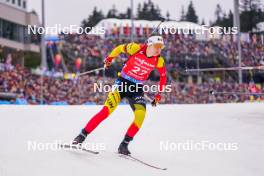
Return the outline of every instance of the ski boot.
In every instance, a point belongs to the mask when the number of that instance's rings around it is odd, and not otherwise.
[[[85,130],[86,129],[82,129],[81,133],[76,137],[74,139],[72,142],[73,145],[81,145],[84,141],[86,138],[88,134]]]
[[[134,139],[126,135],[124,139],[119,146],[118,151],[119,154],[128,155],[132,154],[131,153],[128,149],[128,145],[131,140],[132,140]]]

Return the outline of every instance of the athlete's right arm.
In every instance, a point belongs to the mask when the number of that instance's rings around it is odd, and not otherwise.
[[[134,43],[129,43],[127,44],[123,44],[119,45],[112,50],[112,51],[105,60],[104,63],[105,61],[105,67],[109,67],[114,58],[118,56],[118,55],[122,53],[130,55],[132,55],[136,53],[140,50],[141,46],[140,44]]]
[[[115,48],[112,51],[109,55],[108,57],[113,57],[113,58],[117,56],[122,53],[129,54],[127,55],[132,55],[139,51],[140,49],[140,44],[134,43],[129,43],[127,44],[123,44],[119,45]]]

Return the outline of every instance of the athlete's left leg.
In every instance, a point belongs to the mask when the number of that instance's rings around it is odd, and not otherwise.
[[[119,153],[126,154],[126,155],[130,154],[130,153],[127,147],[128,147],[129,142],[133,140],[134,137],[137,133],[141,127],[145,118],[146,110],[146,105],[143,93],[129,99],[129,103],[134,113],[134,120],[128,129],[125,136],[118,149]]]
[[[146,110],[146,105],[144,104],[132,104],[131,106],[133,110],[134,114],[134,120],[130,126],[127,131],[126,136],[130,136],[128,137],[133,138],[137,133],[141,127],[145,118]]]

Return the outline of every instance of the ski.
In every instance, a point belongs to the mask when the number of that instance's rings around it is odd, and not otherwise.
[[[148,164],[148,163],[137,158],[133,156],[129,155],[127,155],[119,154],[120,157],[126,159],[137,162],[149,167],[160,170],[167,170],[167,168],[163,168],[155,166],[151,164]]]
[[[79,145],[64,144],[59,144],[59,147],[67,149],[72,149],[79,150],[94,154],[99,154],[99,152],[87,149]]]

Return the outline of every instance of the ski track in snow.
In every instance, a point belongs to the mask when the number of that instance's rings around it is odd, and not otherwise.
[[[120,158],[116,153],[119,144],[133,119],[133,114],[128,105],[119,106],[116,111],[88,136],[85,143],[92,145],[96,144],[105,147],[105,150],[100,150],[99,156],[80,151],[59,150],[33,151],[28,149],[28,141],[41,143],[58,141],[63,142],[70,142],[80,131],[91,117],[102,107],[99,106],[0,106],[0,176],[57,176],[62,175],[66,176],[85,175],[108,176],[120,175],[133,176],[137,175],[152,176],[170,176],[174,175],[185,176],[264,176],[263,160],[264,156],[264,103],[245,103],[243,104],[221,104],[199,105],[161,105],[155,108],[148,106],[145,121],[138,134],[129,146],[132,155],[150,164],[161,167],[167,167],[166,171],[158,170],[145,166],[139,163]],[[160,142],[178,143],[189,141],[197,142],[208,141],[216,143],[238,143],[238,151],[179,151],[175,150],[166,151],[160,149]]]

